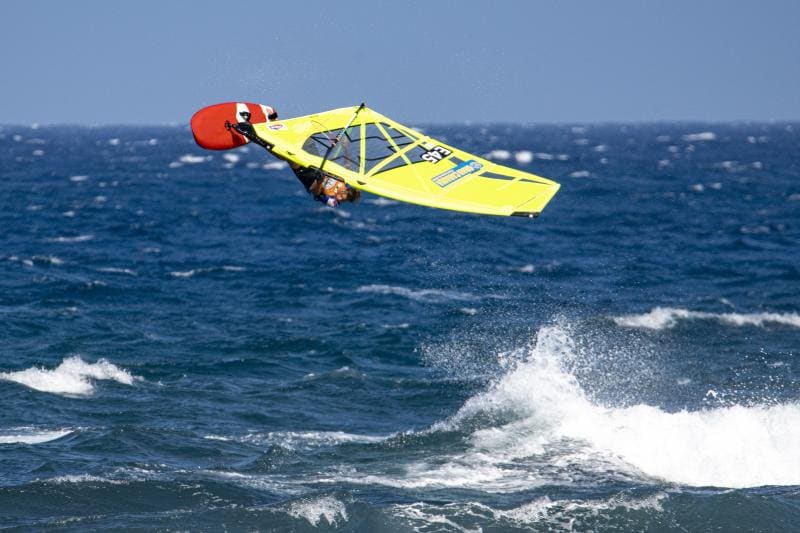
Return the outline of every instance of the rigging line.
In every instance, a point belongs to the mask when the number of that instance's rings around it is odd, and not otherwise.
[[[356,110],[346,125],[342,130],[336,137],[331,145],[327,150],[325,155],[320,165],[319,170],[321,172],[333,149],[338,145],[342,138],[355,120],[359,112],[365,108],[365,103],[362,102],[360,106]]]

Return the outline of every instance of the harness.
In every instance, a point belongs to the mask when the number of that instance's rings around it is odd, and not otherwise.
[[[339,202],[336,195],[350,189],[349,185],[341,181],[331,177],[325,177],[322,186],[322,192],[315,199],[326,204],[331,207],[335,207],[339,205]]]

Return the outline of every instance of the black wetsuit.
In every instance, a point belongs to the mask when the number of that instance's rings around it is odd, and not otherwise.
[[[313,184],[318,180],[322,178],[322,176],[319,170],[306,167],[297,167],[292,169],[298,179],[303,185],[308,192],[312,192],[310,190]]]

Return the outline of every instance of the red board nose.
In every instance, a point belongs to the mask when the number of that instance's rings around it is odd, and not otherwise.
[[[246,121],[253,123],[259,123],[268,121],[264,110],[270,108],[258,104],[229,102],[208,106],[196,112],[191,119],[190,125],[196,142],[201,147],[212,150],[226,150],[246,144],[248,140],[243,136],[232,129],[226,128],[226,123],[233,124]]]

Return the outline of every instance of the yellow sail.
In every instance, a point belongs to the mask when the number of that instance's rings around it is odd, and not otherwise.
[[[368,108],[362,106],[344,108],[286,120],[253,124],[255,133],[273,154],[280,158],[305,167],[323,168],[325,172],[342,179],[351,186],[392,199],[437,208],[483,214],[507,216],[537,216],[559,189],[560,184],[539,176],[503,166],[446,144],[396,122]]]

